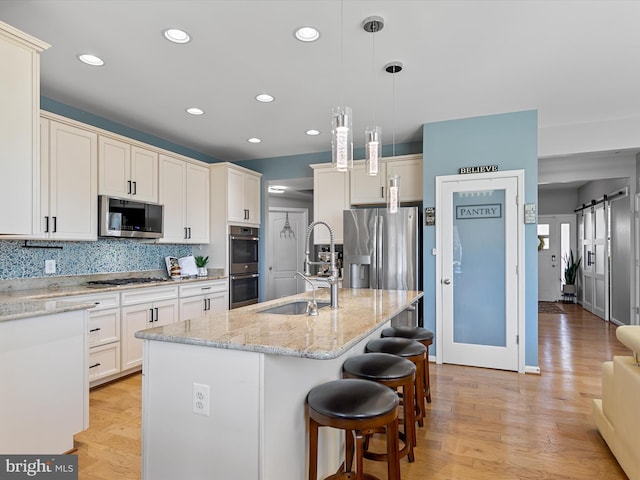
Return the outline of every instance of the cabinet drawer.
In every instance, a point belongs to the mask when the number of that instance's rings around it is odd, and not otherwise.
[[[91,348],[89,352],[89,382],[94,381],[100,378],[115,374],[120,372],[120,347],[119,343],[115,343]]]
[[[173,285],[171,286],[164,286],[148,288],[134,289],[123,291],[121,294],[121,305],[125,306],[143,303],[151,303],[156,301],[176,299],[178,295],[178,285]]]
[[[179,285],[179,292],[180,298],[190,297],[198,295],[205,295],[210,293],[225,292],[228,290],[226,278],[222,280],[208,281],[203,282],[191,283],[187,285]]]
[[[92,303],[96,305],[90,312],[112,308],[119,307],[120,303],[120,292],[110,292],[108,293],[100,293],[65,297],[64,300],[85,303]]]
[[[120,309],[110,309],[112,310],[94,311],[89,314],[88,328],[88,343],[90,347],[110,343],[120,339]]]

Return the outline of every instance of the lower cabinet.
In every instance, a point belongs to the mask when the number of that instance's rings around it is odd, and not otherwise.
[[[89,358],[89,381],[93,387],[97,381],[103,378],[120,373],[120,342],[94,347],[90,349]]]
[[[207,282],[200,282],[196,284],[186,285],[180,286],[180,320],[190,320],[200,318],[209,313],[215,313],[224,311],[228,309],[228,281],[224,279]]]
[[[121,365],[123,371],[142,365],[142,340],[138,339],[134,337],[135,332],[149,328],[166,325],[178,321],[178,302],[177,294],[175,299],[122,307],[122,332],[121,349],[122,361]]]

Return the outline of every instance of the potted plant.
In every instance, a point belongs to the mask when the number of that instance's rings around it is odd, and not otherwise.
[[[565,254],[564,259],[566,265],[564,273],[564,280],[565,284],[563,287],[563,294],[576,294],[576,281],[581,261],[581,258],[575,259],[571,249],[569,255]]]
[[[196,267],[198,268],[197,275],[200,277],[204,277],[208,276],[208,271],[206,267],[207,264],[210,257],[196,256],[193,258],[195,259]]]

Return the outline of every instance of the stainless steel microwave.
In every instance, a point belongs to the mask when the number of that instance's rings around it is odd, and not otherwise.
[[[98,234],[102,237],[147,238],[163,238],[163,205],[147,202],[143,202],[102,195],[99,198],[99,223]]]

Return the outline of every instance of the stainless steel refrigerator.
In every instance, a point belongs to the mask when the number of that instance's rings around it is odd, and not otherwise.
[[[402,207],[393,215],[385,208],[359,208],[344,210],[343,221],[344,230],[343,263],[344,270],[343,288],[368,288],[398,290],[421,290],[422,279],[420,211],[418,207]],[[391,322],[394,325],[422,326],[421,305],[403,312]]]

